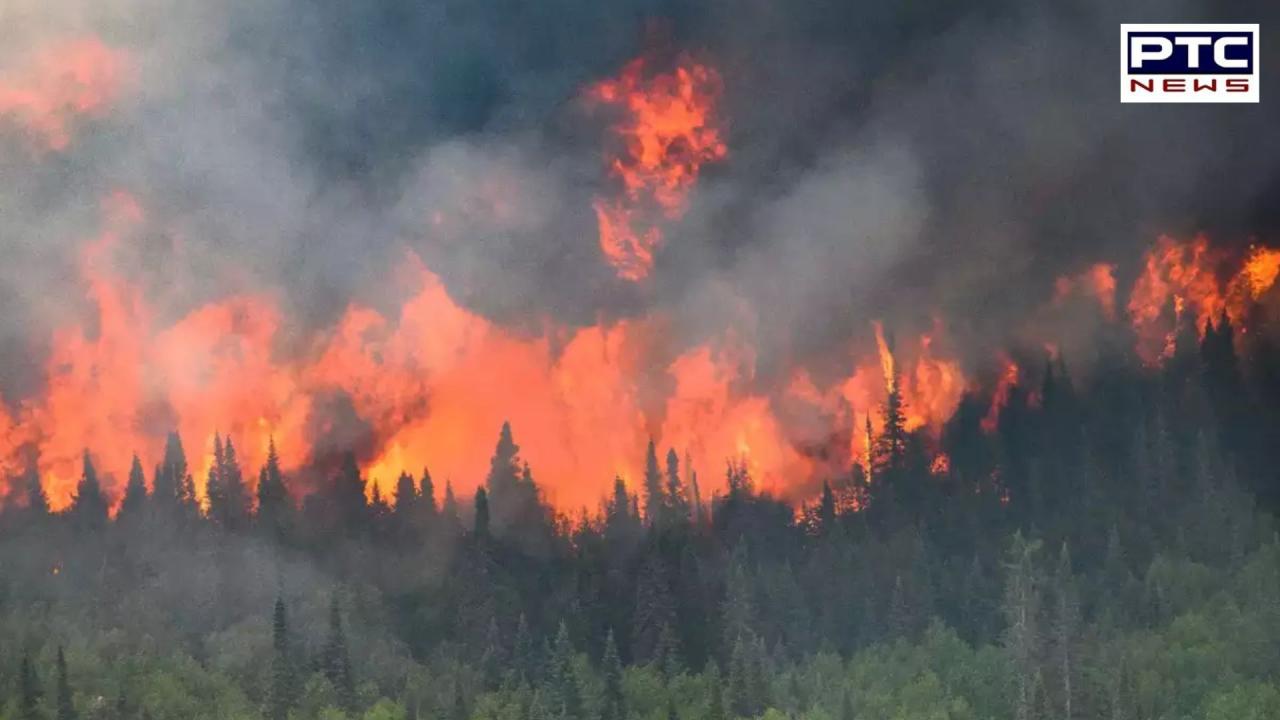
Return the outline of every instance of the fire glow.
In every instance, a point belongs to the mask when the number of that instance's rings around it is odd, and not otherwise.
[[[627,64],[617,78],[597,83],[585,95],[591,103],[619,108],[622,117],[613,128],[621,147],[607,157],[609,172],[622,188],[617,197],[597,197],[593,204],[598,224],[600,249],[619,277],[633,282],[645,279],[651,271],[655,253],[663,241],[662,223],[682,217],[686,209],[688,196],[704,164],[723,159],[728,151],[721,135],[716,106],[722,91],[721,78],[714,68],[683,58],[670,73],[653,73],[643,57]]]

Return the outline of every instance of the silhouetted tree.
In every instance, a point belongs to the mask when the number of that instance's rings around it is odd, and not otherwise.
[[[100,530],[106,525],[108,517],[108,507],[98,479],[97,474],[87,449],[82,455],[82,472],[71,507],[70,512],[78,527],[88,530]]]
[[[129,474],[124,496],[119,511],[119,519],[129,521],[135,521],[141,517],[147,503],[148,498],[143,469],[139,458],[135,453],[132,458]]]
[[[259,529],[278,539],[284,538],[292,525],[294,506],[280,466],[280,461],[273,438],[269,439],[267,459],[260,471],[257,492],[257,522]]]

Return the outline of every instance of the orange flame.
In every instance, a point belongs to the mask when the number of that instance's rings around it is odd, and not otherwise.
[[[724,460],[743,462],[762,487],[780,489],[788,479],[809,477],[811,462],[794,448],[767,397],[753,393],[754,356],[729,333],[664,360],[657,317],[575,328],[549,326],[544,334],[527,336],[508,330],[454,303],[440,279],[412,255],[403,269],[413,292],[394,319],[354,304],[325,336],[294,357],[280,358],[276,350],[284,321],[273,298],[263,295],[237,295],[203,305],[167,324],[145,301],[142,292],[112,267],[115,253],[137,235],[144,217],[138,204],[123,193],[104,202],[107,230],[84,250],[81,267],[93,313],[92,321],[60,327],[52,338],[43,393],[0,415],[0,467],[9,478],[25,470],[22,449],[32,448],[55,510],[71,503],[83,448],[90,448],[109,496],[118,500],[133,451],[150,464],[160,459],[166,432],[176,428],[184,439],[201,496],[215,432],[232,439],[251,479],[273,437],[285,469],[296,472],[327,453],[356,449],[362,469],[388,497],[399,471],[428,467],[463,493],[482,483],[499,426],[510,419],[524,455],[551,501],[563,509],[595,504],[617,475],[637,476],[648,437],[692,460],[702,472],[703,492],[715,492]]]
[[[1274,285],[1280,273],[1280,250],[1252,247],[1240,270],[1224,284],[1220,282],[1218,272],[1225,259],[1224,253],[1213,249],[1204,235],[1199,235],[1189,242],[1181,242],[1163,235],[1146,254],[1142,271],[1131,292],[1128,307],[1130,320],[1138,339],[1137,353],[1146,364],[1156,365],[1173,353],[1179,322],[1186,311],[1194,314],[1189,318],[1202,336],[1209,322],[1224,314],[1237,328],[1241,329],[1248,304],[1258,299]],[[1171,319],[1167,310],[1171,306],[1174,311]]]
[[[25,64],[0,74],[0,120],[7,120],[27,132],[41,149],[64,150],[70,143],[73,123],[78,116],[97,114],[118,96],[126,64],[125,56],[121,52],[108,47],[96,38],[85,38],[65,42],[43,50],[28,59]]]
[[[621,107],[623,117],[612,129],[621,141],[621,148],[607,160],[611,175],[621,181],[622,195],[616,198],[596,198],[593,205],[597,217],[601,250],[620,278],[635,281],[646,278],[652,267],[654,253],[663,241],[660,221],[679,218],[685,212],[688,193],[696,182],[703,164],[725,158],[728,149],[722,139],[715,107],[722,92],[721,78],[714,68],[683,58],[671,73],[649,74],[643,57],[629,62],[618,77],[601,82],[587,90],[587,99],[601,104]]]
[[[993,432],[998,428],[1001,411],[1008,405],[1013,388],[1018,385],[1020,369],[1016,362],[1007,355],[1002,353],[1000,357],[1002,368],[988,411],[980,423],[982,430],[987,433]]]

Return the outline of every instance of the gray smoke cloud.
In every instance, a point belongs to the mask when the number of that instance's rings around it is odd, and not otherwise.
[[[869,341],[866,322],[876,316],[903,327],[926,327],[935,314],[946,318],[961,349],[975,356],[1014,334],[1027,311],[1050,298],[1053,278],[1104,259],[1130,263],[1157,232],[1211,231],[1225,244],[1275,230],[1280,152],[1275,105],[1265,100],[1277,53],[1263,41],[1263,103],[1255,106],[1123,106],[1116,94],[1118,24],[1127,21],[1247,21],[1268,24],[1278,11],[1260,0],[1227,4],[1169,0],[1038,2],[770,3],[756,0],[509,3],[484,0],[364,3],[226,0],[189,6],[143,0],[10,0],[0,13],[0,78],[10,78],[34,52],[68,38],[95,36],[130,59],[122,93],[106,112],[77,121],[67,150],[37,153],[14,115],[0,115],[0,392],[12,401],[38,384],[38,360],[49,329],[84,310],[75,266],[76,250],[99,230],[98,200],[117,187],[139,196],[155,233],[127,266],[162,310],[175,316],[207,299],[252,287],[280,295],[299,338],[323,330],[352,299],[394,312],[398,300],[384,279],[409,248],[421,255],[460,302],[504,324],[534,331],[545,317],[576,325],[657,310],[673,316],[677,345],[741,324],[757,347],[763,383],[784,366]],[[644,51],[661,58],[688,51],[721,70],[729,157],[706,170],[684,219],[672,224],[651,284],[639,287],[617,280],[599,255],[590,200],[609,183],[601,157],[607,121],[582,108],[580,90]]]

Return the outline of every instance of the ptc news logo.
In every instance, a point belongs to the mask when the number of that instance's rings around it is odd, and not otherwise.
[[[1121,103],[1258,103],[1260,99],[1259,86],[1259,24],[1121,24]]]

